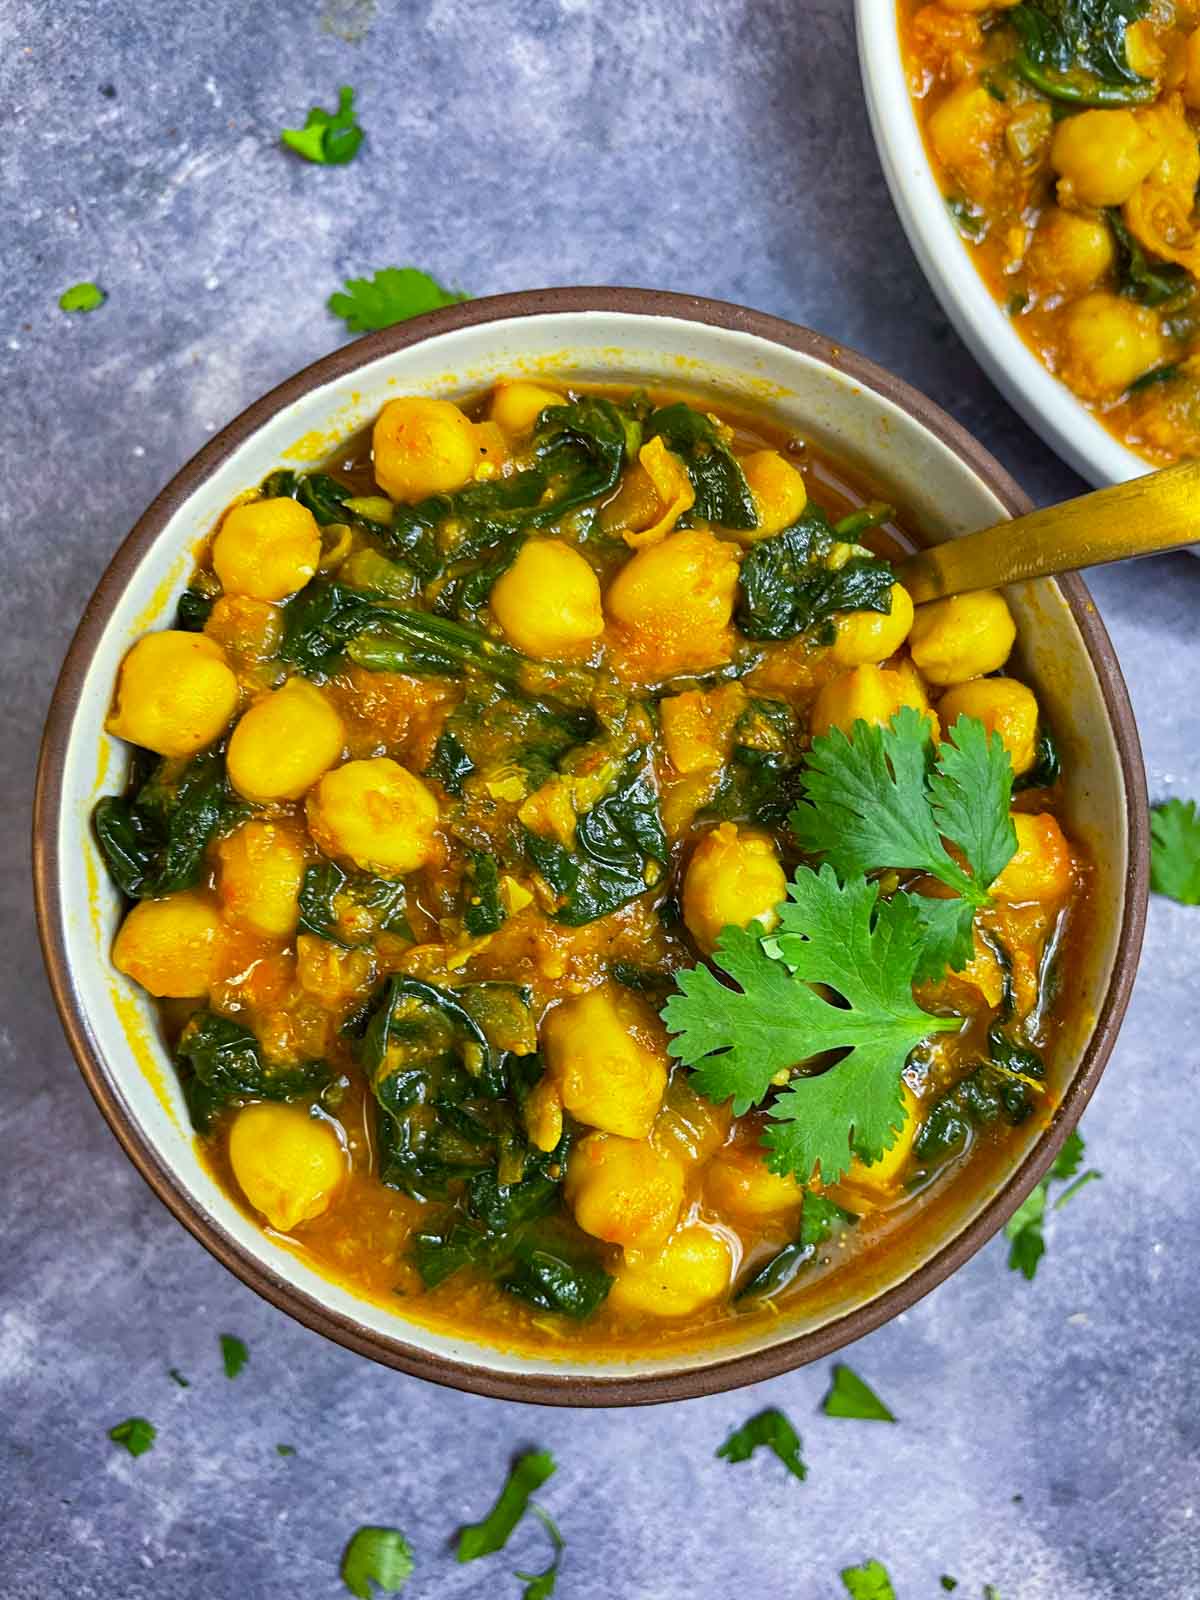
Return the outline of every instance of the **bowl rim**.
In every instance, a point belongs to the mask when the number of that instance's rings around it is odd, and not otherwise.
[[[870,127],[892,202],[922,272],[963,343],[1016,412],[1069,466],[1098,487],[1148,474],[1154,465],[1122,443],[1027,345],[985,283],[950,216],[934,174],[913,103],[903,63],[898,0],[855,0],[858,53]]]
[[[1000,1227],[1046,1172],[1094,1091],[1116,1038],[1135,977],[1146,915],[1149,871],[1149,817],[1144,766],[1128,693],[1111,643],[1083,581],[1075,574],[1058,580],[1095,670],[1116,743],[1129,822],[1129,869],[1115,964],[1079,1067],[1048,1128],[971,1221],[901,1282],[818,1329],[802,1332],[766,1349],[724,1356],[715,1346],[712,1361],[655,1373],[567,1375],[509,1372],[488,1368],[486,1346],[468,1363],[407,1344],[400,1319],[396,1337],[378,1333],[254,1260],[208,1213],[192,1205],[129,1114],[113,1074],[94,1042],[68,960],[57,848],[66,751],[83,681],[118,595],[172,517],[229,455],[281,410],[312,390],[376,360],[442,334],[478,325],[552,314],[594,312],[682,320],[749,334],[819,361],[904,410],[952,452],[1015,516],[1032,508],[1027,496],[985,448],[924,395],[855,352],[795,323],[730,303],[663,291],[630,288],[576,287],[517,292],[456,304],[352,341],[305,368],[256,400],[184,465],[140,517],[104,571],[74,634],[50,702],[39,759],[33,814],[34,895],[39,936],[56,1008],[86,1085],[126,1154],[160,1200],[213,1256],[258,1294],[305,1326],[356,1352],[416,1377],[491,1398],[580,1407],[648,1404],[702,1396],[767,1379],[833,1352],[913,1305],[979,1249]]]

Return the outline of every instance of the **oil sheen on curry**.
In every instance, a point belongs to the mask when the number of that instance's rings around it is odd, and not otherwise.
[[[900,19],[910,85],[936,175],[977,267],[1031,348],[1125,445],[1160,464],[1200,453],[1200,221],[1195,204],[1200,177],[1200,7],[1191,0],[1022,0],[900,0]]]
[[[1086,865],[1056,819],[1058,756],[1033,691],[1007,670],[1016,627],[1002,595],[984,591],[915,608],[888,561],[907,548],[902,518],[802,440],[706,395],[509,381],[468,402],[398,397],[320,473],[274,472],[224,514],[169,626],[138,639],[122,662],[108,729],[133,747],[129,790],[98,805],[96,835],[129,907],[112,946],[115,966],[155,996],[208,1165],[241,1208],[326,1274],[403,1315],[501,1345],[633,1352],[725,1332],[788,1307],[890,1249],[937,1195],[980,1178],[1024,1120],[1050,1116],[1056,992],[1086,891]]]

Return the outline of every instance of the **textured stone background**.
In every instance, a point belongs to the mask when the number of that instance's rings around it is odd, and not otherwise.
[[[456,1568],[446,1541],[460,1519],[482,1512],[515,1449],[551,1446],[562,1466],[544,1496],[569,1540],[561,1596],[832,1598],[840,1566],[877,1555],[890,1566],[900,1600],[930,1600],[944,1571],[974,1600],[988,1581],[1008,1600],[1199,1596],[1197,1356],[1198,912],[1154,901],[1141,977],[1122,1039],[1086,1121],[1091,1155],[1106,1177],[1052,1224],[1049,1255],[1032,1286],[1008,1271],[997,1242],[909,1314],[869,1338],[851,1357],[902,1417],[895,1429],[816,1416],[827,1373],[804,1370],[747,1392],[640,1413],[548,1413],[443,1392],[369,1365],[295,1326],[229,1277],[167,1216],[120,1154],[76,1074],[53,1014],[32,931],[25,832],[40,721],[68,635],[110,552],[154,493],[220,424],[343,336],[322,305],[344,275],[412,261],[477,294],[557,283],[640,284],[726,296],[809,324],[862,349],[947,405],[1043,500],[1080,488],[993,392],[948,328],[913,264],[882,183],[858,89],[849,0],[283,0],[254,7],[237,0],[0,0],[4,273],[0,277],[0,513],[5,555],[0,634],[5,732],[0,1120],[0,1591],[19,1600],[213,1600],[337,1596],[340,1547],[362,1521],[403,1526],[419,1555],[412,1597],[518,1593],[511,1567],[541,1563],[535,1527],[486,1567]],[[1141,723],[1153,795],[1200,793],[1195,690],[1200,564],[1181,556],[1097,574],[1093,590],[1122,658]],[[280,152],[276,133],[346,81],[355,84],[370,142],[351,168],[316,170]],[[730,1426],[768,1402],[785,1406],[802,1430],[812,1476],[801,1487],[769,1459],[732,1469],[712,1456]],[[136,1462],[106,1442],[105,1429],[133,1412],[158,1423],[158,1448]],[[62,288],[87,277],[109,290],[101,312],[71,319],[55,309]],[[225,1330],[247,1339],[251,1365],[234,1384],[221,1375],[216,1337]]]

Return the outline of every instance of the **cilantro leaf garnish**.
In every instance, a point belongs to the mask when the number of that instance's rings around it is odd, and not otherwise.
[[[955,901],[913,896],[929,937],[917,978],[940,976],[947,965],[959,971],[971,958],[973,911],[989,904],[988,888],[1016,851],[1016,834],[1009,812],[1013,780],[1010,756],[998,735],[989,735],[979,720],[961,716],[936,751],[927,719],[911,707],[903,707],[886,728],[857,721],[849,738],[838,727],[814,740],[801,781],[806,798],[788,817],[802,850],[824,857],[844,879],[886,868],[921,871],[938,879],[959,896]],[[944,837],[965,856],[965,866],[948,851]]]
[[[242,1370],[248,1359],[248,1348],[240,1338],[223,1333],[220,1337],[220,1344],[225,1375],[230,1379],[236,1378]]]
[[[790,886],[777,931],[767,940],[734,926],[723,930],[713,960],[739,987],[729,987],[704,966],[678,974],[679,993],[670,997],[663,1011],[672,1053],[693,1069],[693,1087],[716,1103],[732,1100],[736,1116],[765,1100],[780,1074],[827,1050],[845,1050],[844,1058],[817,1074],[794,1077],[768,1108],[774,1121],[765,1134],[768,1167],[807,1182],[818,1167],[824,1184],[834,1183],[849,1167],[852,1145],[870,1163],[890,1148],[906,1119],[899,1078],[910,1051],[933,1032],[958,1030],[960,1018],[932,1016],[917,1005],[911,991],[923,944],[922,926],[910,896],[880,900],[878,884],[859,876],[842,885],[828,864],[818,871],[802,866]]]
[[[362,143],[365,134],[356,121],[354,109],[354,90],[346,85],[339,89],[338,109],[332,113],[312,106],[302,129],[283,129],[280,137],[285,145],[310,162],[329,165],[347,163],[353,159]]]
[[[833,1383],[822,1404],[822,1411],[829,1416],[896,1423],[897,1418],[865,1381],[846,1365],[839,1363],[833,1368]]]
[[[277,1454],[282,1457],[290,1457],[296,1454],[295,1446],[285,1443],[278,1443],[275,1447]]]
[[[459,1533],[457,1559],[461,1563],[480,1558],[503,1548],[514,1529],[527,1509],[532,1495],[557,1470],[552,1455],[545,1451],[524,1453],[515,1463],[494,1506],[480,1522],[464,1526]]]
[[[757,1448],[764,1446],[776,1456],[793,1476],[802,1481],[806,1478],[808,1470],[800,1455],[801,1439],[787,1417],[778,1408],[769,1408],[752,1417],[742,1426],[732,1431],[724,1443],[716,1452],[717,1457],[735,1464],[749,1460]]]
[[[112,1442],[125,1448],[131,1456],[138,1457],[152,1448],[156,1439],[157,1431],[153,1424],[143,1417],[131,1417],[113,1426],[108,1432],[108,1437]]]
[[[895,1592],[886,1568],[878,1560],[872,1560],[859,1567],[852,1567],[841,1570],[841,1578],[851,1600],[896,1600]]]
[[[947,1592],[953,1592],[958,1586],[958,1580],[949,1575],[944,1574],[939,1578],[940,1586]]]
[[[168,1375],[179,1387],[184,1388],[190,1387],[190,1382],[177,1368],[173,1367],[168,1370]]]
[[[430,275],[414,267],[380,269],[372,278],[347,279],[344,292],[333,293],[327,304],[329,310],[346,321],[349,332],[356,334],[382,329],[433,310],[464,301],[470,297],[462,293],[445,289]]]
[[[66,312],[79,313],[88,313],[100,307],[108,297],[94,282],[84,281],[71,286],[63,292],[58,301],[59,308]]]
[[[397,1594],[403,1589],[414,1568],[413,1553],[403,1534],[395,1528],[379,1526],[362,1526],[353,1534],[343,1554],[340,1574],[347,1589],[360,1600],[372,1600],[375,1585],[384,1593]]]
[[[1186,801],[1176,798],[1155,806],[1151,814],[1151,885],[1154,891],[1188,905],[1200,905],[1200,812],[1195,801]]]
[[[535,1503],[531,1503],[530,1508],[542,1523],[551,1540],[554,1552],[551,1564],[539,1574],[516,1571],[513,1575],[526,1584],[521,1600],[549,1600],[554,1593],[558,1574],[561,1566],[564,1542],[555,1522],[544,1509]]]
[[[1052,1184],[1069,1183],[1054,1199],[1053,1210],[1061,1209],[1088,1183],[1099,1180],[1103,1174],[1092,1168],[1075,1178],[1082,1161],[1086,1144],[1076,1129],[1069,1135],[1045,1179],[1037,1184],[1005,1225],[1005,1236],[1010,1242],[1008,1265],[1029,1280],[1033,1279],[1045,1250],[1044,1226]]]

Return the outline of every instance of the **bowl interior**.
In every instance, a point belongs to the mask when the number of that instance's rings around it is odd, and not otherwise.
[[[1047,443],[1080,474],[1098,486],[1127,480],[1150,471],[1149,464],[1119,442],[1071,391],[1044,367],[989,292],[957,230],[935,179],[914,110],[901,52],[898,10],[895,0],[856,0],[859,54],[871,126],[892,199],[919,264],[958,334],[1009,402]]]
[[[60,1005],[89,1082],[131,1155],[176,1214],[250,1284],[326,1334],[413,1372],[488,1392],[573,1403],[665,1398],[756,1378],[823,1353],[895,1312],[972,1251],[1033,1184],[1090,1092],[1098,1066],[1084,1062],[1099,1018],[1114,1028],[1125,996],[1115,977],[1123,933],[1136,944],[1139,885],[1128,812],[1137,738],[1128,724],[1124,770],[1113,721],[1129,713],[1116,666],[1096,668],[1081,628],[1103,640],[1103,628],[1052,582],[1019,586],[1009,595],[1024,641],[1024,668],[1067,746],[1068,820],[1094,860],[1094,931],[1054,1075],[1069,1091],[1056,1127],[1026,1124],[992,1188],[957,1187],[953,1201],[931,1212],[915,1255],[880,1263],[868,1311],[832,1277],[824,1299],[714,1348],[670,1349],[617,1364],[492,1348],[403,1319],[398,1311],[355,1297],[248,1220],[212,1180],[195,1151],[176,1077],[161,1043],[153,1002],[109,965],[109,948],[121,908],[95,847],[88,819],[97,797],[122,788],[126,753],[102,728],[118,663],[136,636],[167,619],[192,567],[192,551],[233,496],[282,463],[299,467],[317,462],[396,392],[460,395],[515,373],[628,381],[647,380],[719,389],[746,405],[764,407],[868,475],[902,506],[910,521],[933,541],[998,520],[1020,501],[997,467],[990,487],[959,452],[954,428],[924,401],[934,432],[890,397],[900,386],[803,332],[761,318],[757,326],[785,330],[797,349],[740,326],[620,310],[562,310],[489,319],[479,304],[434,318],[431,337],[400,329],[338,355],[266,399],[209,446],[156,503],[122,550],[86,614],[58,691],[44,758],[38,864],[43,930]]]

